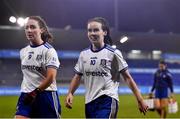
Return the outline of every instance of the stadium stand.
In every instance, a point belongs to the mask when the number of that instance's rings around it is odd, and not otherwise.
[[[0,86],[20,86],[22,80],[22,76],[20,68],[20,61],[17,53],[12,53],[12,52],[9,54],[4,51],[8,50],[8,52],[13,51],[19,52],[20,49],[26,46],[28,41],[26,40],[23,29],[18,27],[13,27],[3,26],[5,27],[0,27],[0,36],[1,40],[0,49],[1,50],[3,55],[2,56],[0,52]],[[64,57],[63,53],[68,50],[76,53],[87,47],[88,47],[88,40],[86,40],[86,32],[82,30],[74,30],[68,31],[61,29],[51,29],[52,32],[55,37],[55,41],[54,41],[53,45],[61,54],[58,53],[60,61],[61,61],[61,66],[59,70],[58,69],[57,81],[59,85],[64,84],[68,84],[70,81],[74,73],[73,69],[75,64],[77,60],[77,57],[70,58]],[[129,65],[129,68],[131,73],[138,85],[147,86],[151,86],[153,81],[153,74],[157,68],[158,60],[154,60],[149,58],[145,59],[128,59],[125,52],[124,54],[123,52],[125,58]],[[169,63],[168,68],[173,71],[172,72],[175,86],[176,85],[180,85],[180,72],[179,70],[180,64],[174,63]],[[144,43],[145,45],[137,45],[137,48],[138,47],[143,50],[143,49],[147,50],[147,46],[150,51],[156,47],[158,46],[149,47],[147,45],[152,46],[151,44]],[[118,48],[123,51],[129,51],[132,47],[125,45],[124,46],[120,45],[119,44]],[[148,38],[156,38],[157,35],[153,36],[151,33],[151,37],[148,37],[148,35],[143,35],[138,34],[138,39],[140,36],[144,37],[139,39]],[[113,34],[113,39],[117,39],[123,34],[119,32]],[[132,36],[131,39],[130,44],[134,42],[137,44],[143,43],[142,41],[137,42],[135,42]],[[180,37],[176,35],[171,37],[175,38],[173,39]],[[162,39],[166,41],[170,39],[170,36],[168,36],[168,39]],[[16,55],[16,57],[11,57],[10,54],[12,55]],[[166,38],[164,37],[168,35],[162,35],[162,38]],[[161,38],[161,35],[159,33],[158,38]],[[133,36],[134,32],[130,34]],[[174,48],[168,48],[170,49],[168,50],[172,49]],[[70,55],[67,56],[71,56],[71,53]],[[117,43],[116,40],[115,43]]]

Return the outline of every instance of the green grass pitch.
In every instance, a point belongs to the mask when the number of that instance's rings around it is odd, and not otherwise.
[[[118,118],[155,118],[159,117],[156,112],[148,112],[145,116],[139,112],[136,101],[134,96],[130,95],[120,95],[119,98],[120,100],[119,105]],[[62,115],[61,113],[62,118],[84,118],[84,96],[80,96],[76,95],[74,97],[73,107],[71,110],[66,108],[64,104],[65,96],[60,96],[60,98],[62,109]],[[0,96],[0,118],[13,118],[16,109],[16,105],[18,98],[18,96]],[[180,118],[180,111],[175,114],[168,114],[167,118]],[[176,98],[179,103],[179,108],[180,106],[180,95],[175,95]]]

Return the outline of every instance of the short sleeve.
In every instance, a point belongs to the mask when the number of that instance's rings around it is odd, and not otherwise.
[[[117,62],[116,66],[117,64],[118,70],[119,71],[121,71],[127,68],[128,66],[127,62],[125,61],[123,57],[121,52],[120,51],[116,49],[114,53],[115,53],[115,57],[113,58],[115,58]]]
[[[22,48],[19,52],[19,55],[21,61],[22,59],[23,50]]]
[[[19,56],[21,61],[24,57],[25,55],[25,48],[23,48],[19,51]]]
[[[82,51],[79,56],[78,60],[74,68],[75,72],[76,73],[80,75],[83,75],[83,62]]]
[[[46,56],[46,62],[45,66],[48,67],[52,67],[58,69],[60,64],[57,53],[54,48],[52,48],[48,50]]]

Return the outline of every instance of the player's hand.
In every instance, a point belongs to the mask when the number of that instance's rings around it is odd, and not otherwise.
[[[36,88],[36,89],[29,93],[24,97],[24,104],[27,105],[32,104],[35,100],[36,96],[42,91],[38,88]]]
[[[149,98],[153,98],[154,96],[155,95],[151,92],[150,94],[149,92]]]
[[[148,106],[145,104],[143,100],[142,101],[138,101],[138,103],[139,111],[145,115],[148,110]]]
[[[72,93],[69,93],[66,98],[65,101],[65,106],[70,109],[72,109],[73,97]]]
[[[174,99],[174,93],[171,93],[170,98]]]

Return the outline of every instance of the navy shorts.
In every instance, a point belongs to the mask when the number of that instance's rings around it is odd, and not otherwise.
[[[88,102],[85,106],[85,112],[86,118],[116,118],[118,110],[118,101],[113,98],[109,97],[110,96],[103,95],[89,103]]]
[[[24,104],[23,100],[27,93],[21,93],[21,94],[18,101],[16,109],[16,114],[14,115],[19,115],[31,118],[60,118],[61,110],[61,108],[59,98],[57,92],[58,91],[44,91],[37,95],[37,96],[35,100],[32,104],[26,105]]]
[[[160,99],[164,98],[168,98],[168,89],[166,88],[159,88],[155,90],[155,98],[159,98]]]

